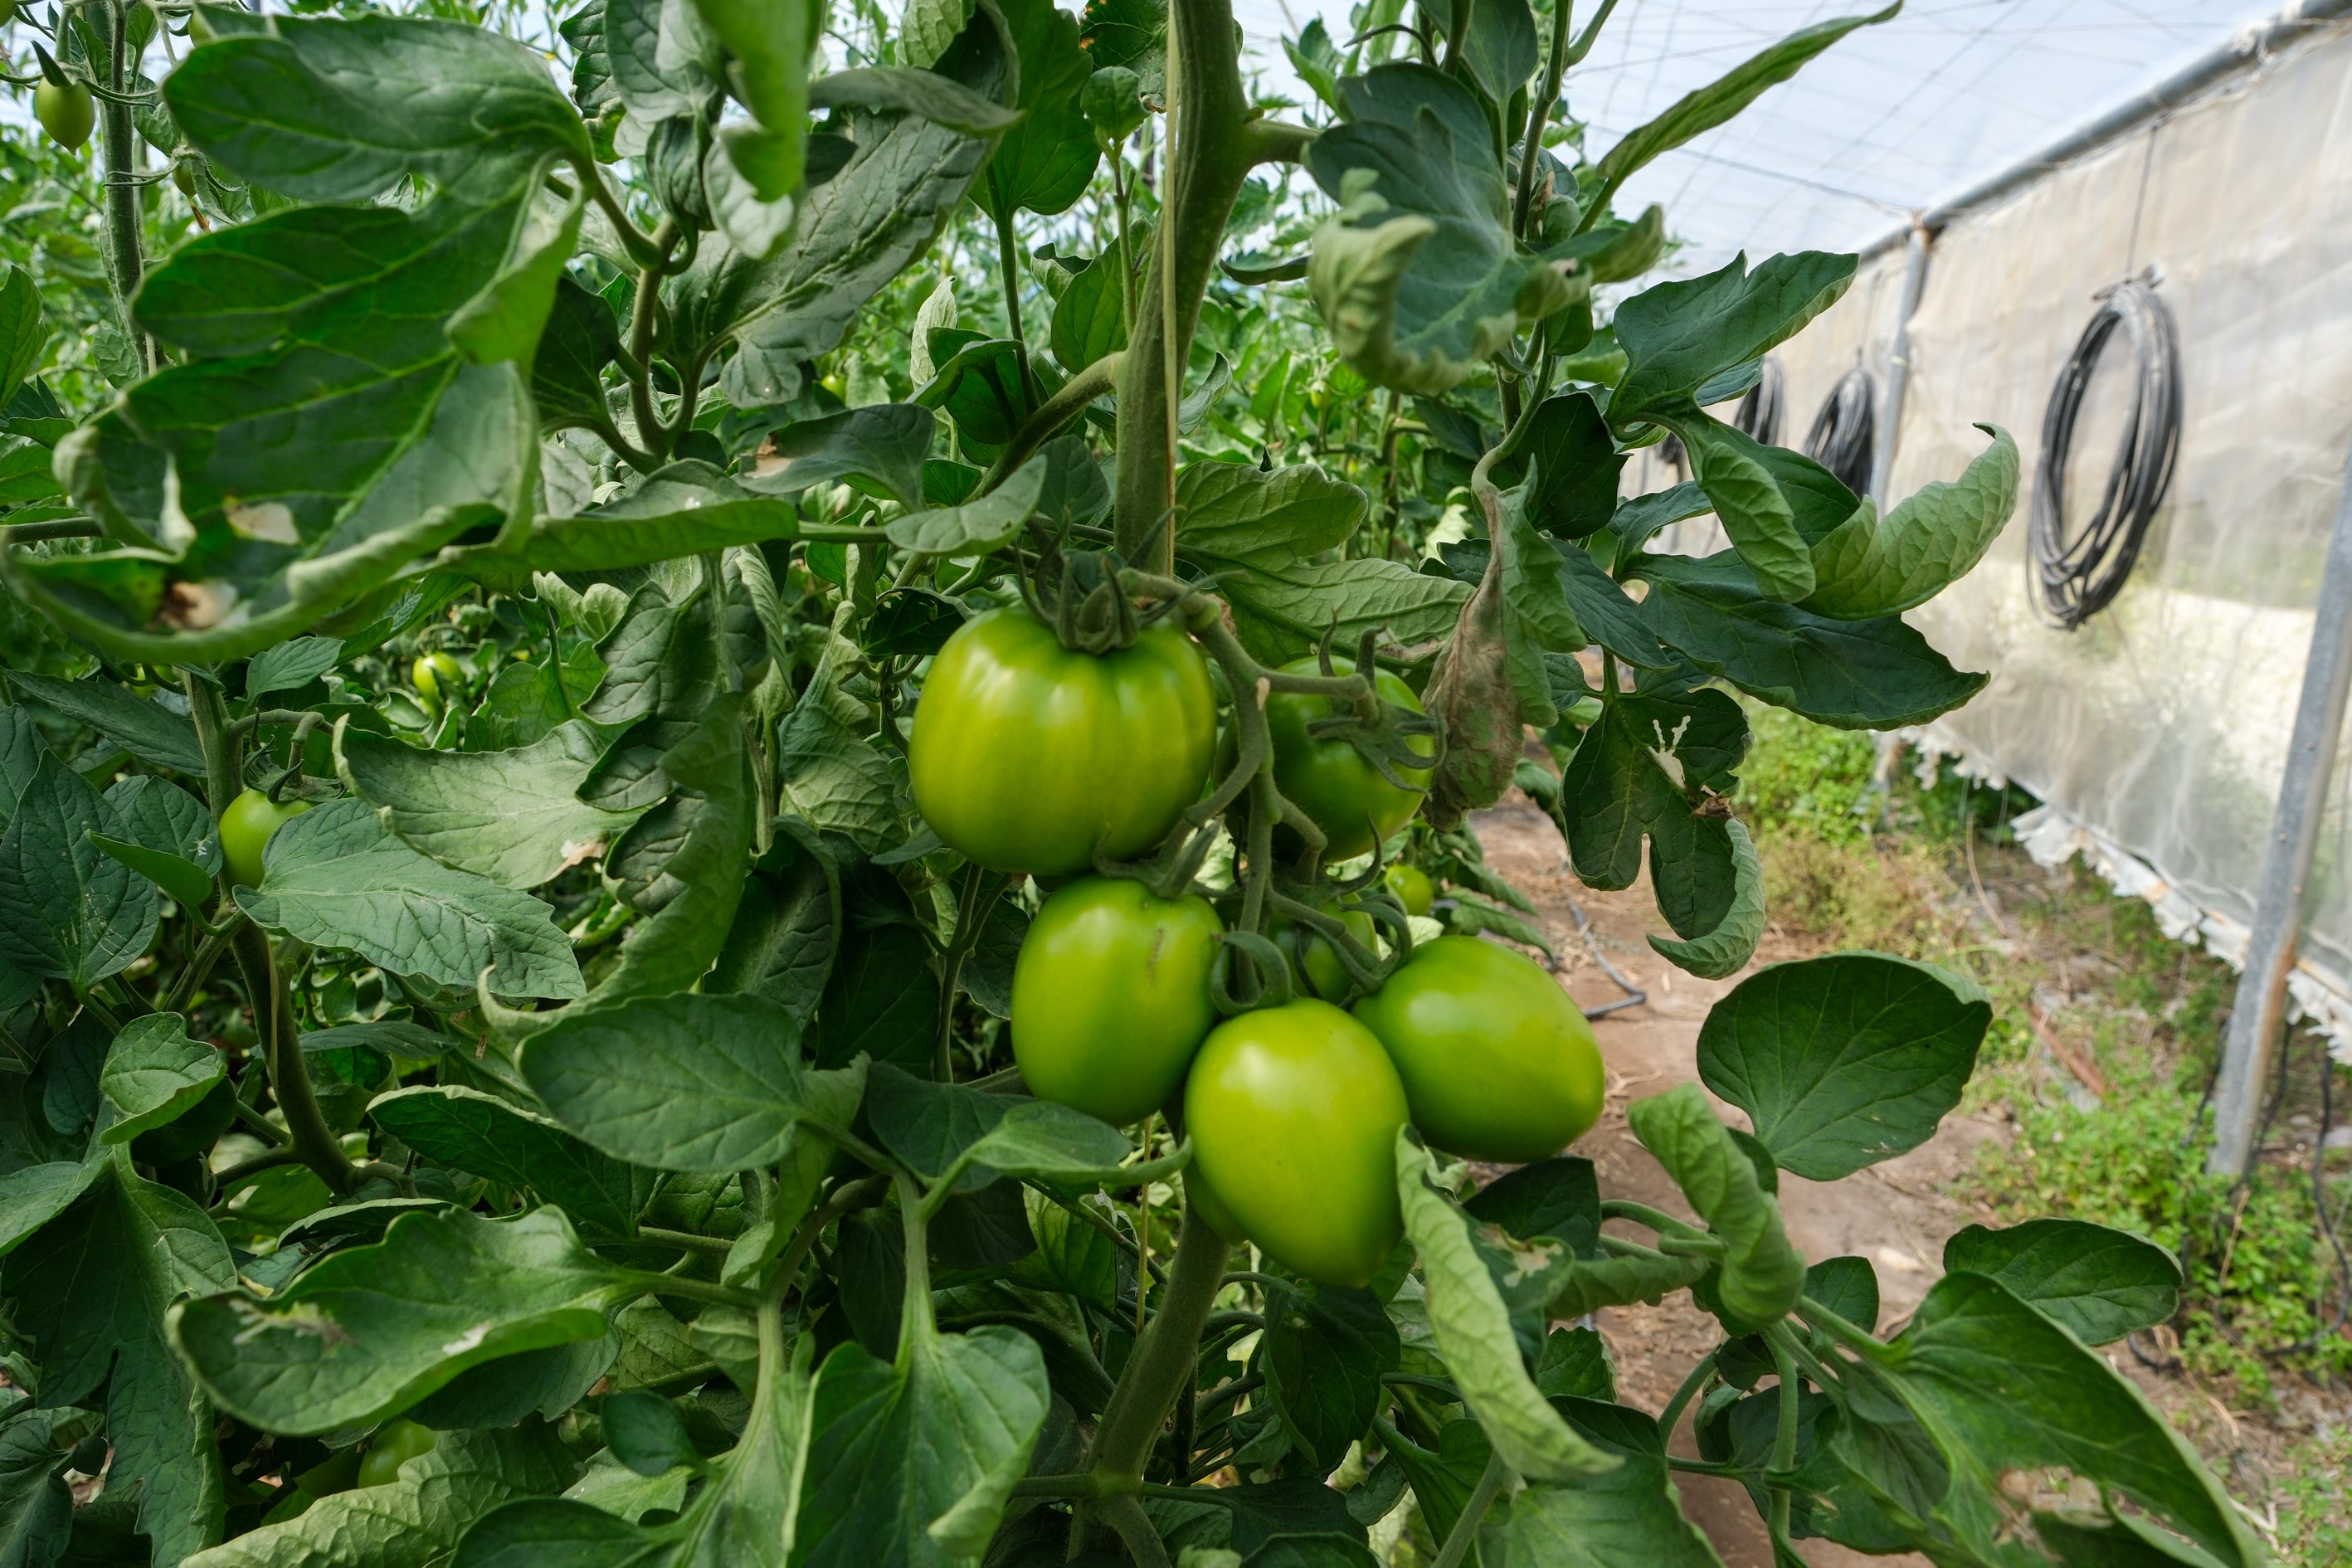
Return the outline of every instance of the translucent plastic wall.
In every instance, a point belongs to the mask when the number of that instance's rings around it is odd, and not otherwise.
[[[2049,803],[2044,844],[2073,838],[2125,877],[2182,934],[2242,947],[2315,618],[2313,606],[2352,434],[2352,27],[2337,27],[1948,226],[1936,239],[1910,336],[1911,370],[1890,494],[1955,475],[1985,443],[1974,422],[2006,426],[2024,451],[2024,488],[2013,522],[1976,573],[1910,618],[1957,663],[1993,675],[1985,692],[1926,735],[1982,773],[2013,778]],[[2044,626],[2032,611],[2025,534],[2041,427],[2053,380],[2106,286],[2152,268],[2179,330],[2184,414],[2177,472],[2130,583],[2108,609],[2073,633]],[[1790,402],[1783,440],[1799,441],[1835,381],[1859,361],[1884,383],[1900,308],[1905,256],[1899,247],[1868,259],[1847,298],[1781,351]],[[2352,1020],[2352,841],[2345,805],[2352,756],[2339,759],[2313,888],[2299,992],[2309,1009]],[[2068,479],[2078,497],[2096,500],[2116,446],[2127,343],[2117,331],[2085,405]]]

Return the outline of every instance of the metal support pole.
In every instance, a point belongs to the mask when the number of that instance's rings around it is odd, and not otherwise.
[[[2352,454],[2348,454],[2344,484],[2329,543],[2291,744],[2264,854],[2248,953],[2229,1025],[2216,1100],[2216,1140],[2208,1163],[2210,1173],[2242,1174],[2252,1159],[2263,1098],[2283,1032],[2287,978],[2297,951],[2308,884],[2352,681]]]
[[[1870,479],[1870,497],[1881,512],[1885,512],[1910,372],[1909,322],[1923,295],[1930,243],[1928,231],[1916,214],[1907,246],[1899,313],[1889,356],[1889,366],[1883,407],[1876,421],[1878,435]]]

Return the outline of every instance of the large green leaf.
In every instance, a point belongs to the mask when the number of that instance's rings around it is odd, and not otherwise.
[[[530,746],[504,752],[446,752],[422,750],[383,736],[346,727],[337,734],[337,764],[352,788],[377,808],[386,826],[410,847],[455,869],[474,873],[511,889],[536,887],[574,863],[595,857],[641,813],[607,810],[580,801],[575,794],[604,749],[591,727],[577,721],[563,723]]]
[[[1897,505],[1882,521],[1866,506],[1811,548],[1816,587],[1804,604],[1809,611],[1843,619],[1860,619],[1899,614],[1927,602],[1972,569],[1999,535],[2015,508],[2020,460],[2013,437],[1996,426],[1979,426],[1992,437],[1992,445],[1972,460],[1957,481],[1933,481]]]
[[[1352,647],[1365,630],[1381,629],[1391,640],[1407,645],[1443,637],[1452,630],[1471,594],[1470,586],[1453,579],[1420,573],[1399,562],[1376,557],[1330,561],[1296,561],[1281,566],[1255,567],[1220,575],[1219,589],[1227,599],[1238,634],[1252,654],[1270,663],[1286,662],[1314,650],[1328,634],[1337,647]]]
[[[1611,523],[1618,504],[1618,481],[1627,458],[1617,450],[1598,403],[1589,392],[1556,394],[1538,405],[1517,454],[1508,464],[1497,465],[1497,477],[1513,485],[1525,474],[1532,479],[1525,502],[1533,525],[1562,540],[1583,540]]]
[[[1368,506],[1361,489],[1333,478],[1315,463],[1292,465],[1267,472],[1244,464],[1197,460],[1179,469],[1176,496],[1178,552],[1223,574],[1240,568],[1274,572],[1341,545],[1360,524]]]
[[[2271,1560],[2234,1504],[2185,1440],[2105,1361],[1991,1277],[1965,1272],[1948,1275],[1932,1288],[1903,1333],[1874,1357],[1941,1448],[1989,1483],[1995,1474],[2054,1466],[2117,1491],[2231,1568],[2250,1568]],[[1937,1510],[1937,1521],[1982,1554],[1990,1555],[1997,1539],[2009,1533],[2008,1511],[1990,1485],[1960,1487],[1958,1475],[1951,1493]]]
[[[187,1560],[182,1568],[436,1568],[473,1523],[505,1502],[557,1493],[572,1481],[579,1467],[547,1424],[530,1422],[509,1430],[443,1432],[432,1450],[405,1462],[391,1484],[351,1489],[320,1498],[295,1518],[256,1529]]]
[[[772,434],[758,451],[747,484],[763,493],[794,496],[814,486],[846,480],[858,489],[919,510],[923,500],[923,464],[932,442],[937,418],[929,408],[914,404],[882,404],[799,421]]]
[[[1795,1306],[1805,1281],[1805,1260],[1789,1242],[1777,1204],[1761,1187],[1754,1166],[1714,1112],[1698,1085],[1685,1083],[1668,1092],[1634,1102],[1628,1110],[1628,1120],[1637,1138],[1663,1165],[1726,1248],[1716,1289],[1730,1325],[1748,1331],[1778,1319]]]
[[[216,1540],[223,1526],[224,1488],[211,1409],[166,1338],[166,1317],[174,1300],[189,1293],[226,1290],[236,1278],[228,1249],[202,1209],[176,1191],[148,1182],[133,1173],[125,1149],[102,1161],[87,1194],[13,1251],[0,1268],[0,1287],[12,1302],[14,1324],[42,1372],[42,1398],[56,1407],[79,1404],[103,1385],[108,1437],[112,1447],[110,1487],[137,1491],[139,1529],[150,1539],[157,1560],[173,1563]]]
[[[1855,28],[1893,18],[1902,7],[1897,4],[1877,13],[1816,23],[1786,37],[1710,84],[1685,95],[1657,117],[1626,135],[1602,157],[1598,168],[1603,189],[1594,200],[1601,203],[1631,174],[1662,154],[1733,119],[1769,88],[1791,79],[1805,64]]]
[[[584,988],[568,941],[553,923],[548,905],[482,877],[440,865],[396,839],[364,802],[330,802],[288,822],[268,842],[263,888],[236,889],[240,906],[258,923],[318,946],[350,949],[383,968],[469,990],[488,969],[493,992],[509,996],[576,997]]]
[[[67,1548],[73,1530],[74,1500],[62,1475],[78,1430],[88,1422],[79,1412],[36,1409],[30,1398],[18,1390],[0,1417],[0,1562],[11,1568],[48,1568]]]
[[[1617,342],[1629,357],[1628,366],[1613,391],[1607,410],[1611,423],[1622,428],[1649,411],[1687,398],[1706,382],[1727,369],[1748,363],[1791,336],[1841,297],[1854,275],[1853,255],[1802,252],[1772,257],[1749,272],[1743,254],[1709,275],[1654,285],[1621,304],[1612,321]]]
[[[753,407],[788,401],[801,385],[799,365],[832,351],[873,296],[929,247],[963,200],[990,150],[990,143],[911,114],[872,115],[853,110],[853,152],[844,167],[803,195],[791,242],[766,260],[725,246],[709,246],[679,281],[676,310],[682,328],[714,348],[731,341],[738,350],[724,364],[721,385],[738,406]],[[941,74],[986,96],[995,96],[1008,65],[994,23],[983,13],[934,68]]]
[[[784,1009],[759,996],[680,994],[572,1012],[529,1041],[522,1051],[522,1073],[558,1121],[615,1159],[664,1170],[731,1172],[772,1163],[792,1147],[802,1120],[815,1109],[799,1058],[799,1025]]]
[[[1563,550],[1535,529],[1527,513],[1525,487],[1502,493],[1500,507],[1499,627],[1504,644],[1507,671],[1522,723],[1548,729],[1559,719],[1545,655],[1578,653],[1591,641],[1571,608],[1564,587]]]
[[[1526,89],[1542,57],[1536,20],[1526,0],[1474,0],[1462,43],[1462,62],[1490,101],[1507,110],[1515,93]]]
[[[1511,1500],[1506,1533],[1509,1563],[1562,1568],[1720,1568],[1721,1562],[1707,1539],[1684,1513],[1679,1494],[1670,1479],[1664,1443],[1654,1419],[1628,1406],[1585,1398],[1561,1397],[1552,1402],[1575,1429],[1599,1450],[1621,1460],[1614,1471],[1575,1485],[1535,1485]]]
[[[1919,1145],[1959,1100],[1992,1015],[1983,993],[1973,984],[1929,965],[1874,953],[1849,952],[1770,966],[1742,983],[1715,1006],[1699,1032],[1698,1068],[1706,1087],[1748,1113],[1759,1139],[1780,1167],[1814,1180],[1834,1180]]]
[[[2180,1266],[2169,1251],[2134,1233],[2080,1220],[2043,1217],[1998,1230],[1979,1225],[1966,1226],[1947,1241],[1942,1259],[1948,1272],[1968,1271],[1994,1278],[2026,1302],[2091,1346],[2105,1344],[2171,1320],[2179,1307],[2182,1280]]]
[[[157,1013],[132,1020],[115,1037],[100,1075],[100,1089],[120,1116],[101,1132],[104,1142],[120,1144],[178,1119],[213,1090],[226,1074],[222,1053],[207,1044],[188,1038],[185,1018],[175,1013]]]
[[[1081,106],[1082,89],[1097,66],[1081,47],[1076,20],[1047,0],[1004,0],[1000,7],[1015,44],[1019,64],[1019,90],[1015,105],[1024,119],[1003,134],[973,196],[985,210],[1003,219],[1019,208],[1047,215],[1064,212],[1084,193],[1097,166],[1100,153]]]
[[[460,177],[486,156],[512,161],[568,153],[584,164],[593,156],[581,121],[548,72],[544,58],[514,39],[470,24],[369,16],[351,21],[273,17],[258,30],[236,32],[199,47],[165,80],[164,96],[178,125],[206,157],[271,190],[310,202],[360,202],[377,195],[404,175],[416,174],[445,183]]]
[[[644,1289],[639,1278],[604,1263],[586,1250],[561,1211],[543,1207],[514,1220],[496,1220],[454,1208],[395,1218],[380,1244],[334,1253],[268,1299],[226,1289],[185,1303],[171,1316],[171,1339],[218,1405],[264,1430],[312,1436],[397,1415],[472,1366],[504,1356],[603,1335],[609,1310]]]
[[[1034,512],[1044,486],[1048,459],[1042,454],[1032,458],[989,493],[958,505],[909,512],[891,521],[886,531],[892,543],[922,554],[958,556],[997,550],[1012,539]]]
[[[152,765],[201,779],[206,774],[204,756],[191,721],[102,677],[69,681],[11,668],[6,678],[16,691],[98,731],[106,740]]]
[[[1658,637],[1699,667],[1754,696],[1822,723],[1847,729],[1887,729],[1923,722],[1963,704],[1982,689],[1989,677],[1958,670],[1898,616],[1859,621],[1834,620],[1765,598],[1736,554],[1727,552],[1707,558],[1641,555],[1633,569],[1652,589],[1642,604],[1643,617]]]
[[[1749,741],[1748,726],[1736,701],[1721,691],[1704,689],[1630,694],[1620,698],[1589,728],[1563,773],[1556,808],[1580,877],[1599,888],[1630,887],[1641,870],[1643,839],[1649,838],[1652,879],[1660,909],[1682,939],[1694,942],[1723,928],[1738,899],[1738,868],[1727,818],[1696,811],[1708,791],[1727,793]]]
[[[666,466],[628,493],[570,517],[540,516],[514,541],[447,552],[445,564],[496,585],[519,586],[541,571],[567,574],[614,572],[707,552],[797,537],[799,516],[786,501],[751,492],[708,464],[690,459]]]
[[[1025,1471],[1050,1400],[1044,1361],[1035,1341],[1013,1329],[989,1326],[966,1334],[938,1334],[916,1324],[903,1335],[896,1364],[878,1361],[855,1343],[841,1344],[828,1356],[817,1376],[807,1473],[793,1559],[798,1568],[977,1568],[1014,1484]]]
[[[1738,972],[1752,958],[1766,925],[1767,903],[1760,859],[1744,823],[1729,818],[1725,823],[1736,872],[1731,905],[1717,927],[1689,941],[1670,940],[1650,932],[1646,938],[1653,949],[1685,971],[1707,979],[1721,979]]]
[[[1318,1473],[1334,1469],[1354,1442],[1362,1436],[1387,1398],[1382,1377],[1399,1368],[1400,1339],[1380,1300],[1369,1290],[1301,1283],[1270,1289],[1266,1308],[1266,1327],[1258,1359],[1275,1407],[1300,1454]]]
[[[1471,1224],[1435,1181],[1432,1156],[1404,1129],[1396,1141],[1397,1180],[1407,1235],[1420,1256],[1427,1293],[1427,1310],[1439,1348],[1465,1404],[1512,1470],[1530,1480],[1572,1482],[1616,1469],[1618,1461],[1581,1439],[1541,1396],[1525,1365],[1506,1301],[1493,1272],[1472,1241]]]
[[[89,784],[53,755],[44,752],[0,842],[0,958],[26,976],[63,978],[80,990],[122,970],[145,952],[155,932],[159,910],[154,885],[120,864],[90,841],[91,834],[121,840],[125,831],[113,811]]]
[[[749,879],[726,943],[702,989],[709,993],[745,992],[773,1001],[803,1028],[816,1009],[840,945],[843,917],[839,880],[830,858],[796,837],[780,836],[775,870],[758,872]]]
[[[42,318],[37,287],[31,274],[12,264],[5,282],[0,284],[0,402],[5,402],[43,363],[50,334]]]
[[[1070,280],[1054,304],[1049,339],[1054,356],[1063,368],[1073,374],[1109,353],[1125,349],[1128,339],[1117,249],[1108,249]]]
[[[214,877],[222,864],[218,828],[208,810],[186,791],[156,775],[139,774],[116,780],[102,795],[125,837],[119,839],[94,833],[91,841],[108,855],[152,880],[182,907],[201,909],[214,895]]]
[[[603,1154],[550,1121],[488,1093],[444,1084],[401,1089],[375,1099],[369,1106],[369,1118],[411,1148],[442,1163],[537,1194],[542,1202],[559,1205],[586,1230],[610,1237],[630,1237],[654,1184],[654,1172]]]
[[[1307,151],[1307,165],[1326,195],[1343,206],[1316,232],[1307,280],[1338,353],[1348,364],[1376,384],[1427,394],[1441,393],[1465,379],[1523,326],[1570,302],[1574,290],[1545,260],[1524,254],[1512,237],[1506,178],[1484,110],[1467,86],[1427,66],[1388,65],[1339,82],[1353,116],[1318,136]]]

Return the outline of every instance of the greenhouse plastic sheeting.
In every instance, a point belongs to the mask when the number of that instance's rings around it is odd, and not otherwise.
[[[1985,445],[1975,421],[2009,427],[2026,459],[2018,514],[1976,572],[1909,618],[1958,665],[1993,673],[1986,691],[1921,737],[1983,776],[2013,778],[2052,806],[2038,825],[2053,845],[2074,834],[2112,869],[2120,855],[2144,869],[2125,876],[2179,931],[2231,955],[2228,933],[2250,926],[2264,839],[2289,744],[2326,548],[2352,436],[2352,26],[2339,26],[1947,226],[1935,239],[1921,300],[1909,323],[1911,374],[1889,489],[1897,497],[1957,472]],[[2179,327],[2184,410],[2178,468],[2131,580],[2110,607],[2071,634],[2043,626],[2033,612],[2025,536],[2042,416],[2054,379],[2105,287],[2151,268]],[[1784,441],[1801,441],[1822,397],[1858,360],[1884,384],[1900,308],[1905,256],[1900,247],[1869,258],[1846,299],[1780,351],[1789,385]],[[2339,758],[2329,795],[2296,990],[2324,1024],[2352,1013],[2315,1005],[2315,984],[2352,996],[2352,853],[2346,808],[2352,758]],[[2127,342],[2116,332],[2086,401],[2069,470],[2070,512],[2102,491],[2118,433]]]

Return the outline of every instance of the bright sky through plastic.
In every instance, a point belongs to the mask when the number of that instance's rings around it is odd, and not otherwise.
[[[1743,247],[1756,256],[1802,248],[1855,248],[1895,228],[1906,216],[2010,167],[2106,109],[2148,89],[2279,7],[2280,0],[1916,0],[1894,21],[1852,34],[1729,124],[1659,160],[1628,184],[1620,211],[1662,202],[1672,233],[1688,242],[1671,270],[1705,271]],[[1818,20],[1877,8],[1867,0],[1623,0],[1591,56],[1570,79],[1569,96],[1596,153],[1778,37]],[[1309,102],[1278,42],[1318,14],[1339,44],[1349,37],[1348,0],[1234,0],[1253,62],[1265,69],[1267,85]]]

